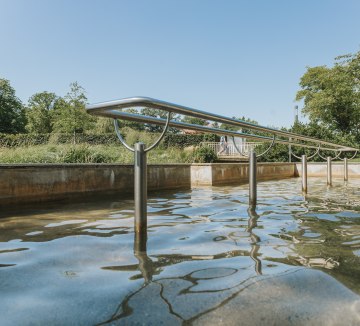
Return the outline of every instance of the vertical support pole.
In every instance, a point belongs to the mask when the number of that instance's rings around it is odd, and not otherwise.
[[[250,152],[249,159],[249,205],[251,208],[255,208],[257,203],[257,159],[256,154],[253,150]]]
[[[288,147],[288,151],[289,163],[291,163],[291,159],[292,153],[291,145],[289,143]],[[289,139],[290,143],[292,140],[290,137]]]
[[[302,155],[302,192],[307,193],[307,159],[306,155]]]
[[[332,166],[331,157],[328,156],[327,159],[327,185],[330,186],[332,185]]]
[[[346,158],[344,158],[344,181],[348,181],[348,159]]]
[[[135,177],[134,188],[135,210],[135,233],[142,233],[146,234],[147,230],[147,161],[145,149],[145,145],[141,142],[137,142],[134,147],[134,154],[135,158],[134,169]]]

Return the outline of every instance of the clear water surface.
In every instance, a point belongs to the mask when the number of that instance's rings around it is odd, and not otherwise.
[[[151,193],[149,197],[148,238],[146,242],[134,238],[133,217],[133,200],[117,197],[74,204],[55,204],[1,212],[0,225],[0,325],[188,325],[240,325],[360,325],[360,180],[353,180],[347,183],[335,179],[333,187],[327,188],[324,179],[309,179],[309,194],[305,197],[301,194],[299,178],[258,183],[258,206],[256,211],[247,211],[248,185],[204,188],[172,192]]]

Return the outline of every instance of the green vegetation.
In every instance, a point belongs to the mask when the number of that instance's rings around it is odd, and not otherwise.
[[[54,133],[50,134],[0,134],[0,163],[133,163],[133,154],[122,146],[114,132],[107,134],[58,134]],[[151,151],[148,155],[148,163],[180,163],[203,162],[213,162],[216,158],[216,154],[210,155],[206,148],[198,151],[196,149],[200,142],[216,139],[215,135],[182,135],[178,135],[168,134],[156,149]],[[138,141],[144,142],[148,146],[154,143],[161,134],[156,132],[140,131],[135,130],[129,127],[124,127],[122,130],[126,142],[131,145]]]
[[[216,161],[217,160],[217,156],[216,154],[211,148],[207,147],[197,147],[193,153],[193,161],[196,163],[212,163]]]
[[[304,100],[304,104],[303,113],[309,116],[310,121],[319,123],[333,130],[337,133],[348,134],[355,137],[358,143],[360,140],[360,50],[357,54],[352,54],[336,57],[334,66],[331,68],[324,66],[312,67],[308,67],[306,72],[301,78],[300,83],[301,89],[296,96],[297,100]]]
[[[124,148],[121,144],[99,145],[78,144],[74,145],[70,144],[60,144],[56,145],[40,145],[11,148],[0,147],[0,163],[9,163],[13,164],[22,163],[121,163],[128,164],[133,163],[133,153]],[[207,152],[203,159],[200,154],[193,150],[186,151],[175,148],[156,148],[148,153],[148,163],[191,163],[196,161],[203,162],[207,162]]]
[[[9,81],[5,79],[0,79],[0,132],[5,133],[12,133],[10,134],[20,133],[25,131],[25,127],[26,121],[24,109],[20,100],[15,96],[15,90],[11,86]]]

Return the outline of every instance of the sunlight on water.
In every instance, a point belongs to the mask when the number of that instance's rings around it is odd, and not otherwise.
[[[192,190],[151,194],[148,205],[148,242],[134,239],[132,200],[119,198],[86,203],[50,205],[1,213],[0,224],[0,307],[1,325],[58,324],[154,324],[234,324],[275,324],[359,324],[360,318],[360,179],[345,184],[335,179],[333,187],[327,188],[324,179],[309,179],[309,193],[305,198],[300,191],[300,179],[283,180],[263,182],[258,185],[258,206],[255,212],[247,210],[248,186],[200,188]]]

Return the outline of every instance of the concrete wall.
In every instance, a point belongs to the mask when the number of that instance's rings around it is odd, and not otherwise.
[[[327,163],[319,162],[321,163],[308,163],[307,169],[308,177],[326,177],[327,173]],[[332,162],[332,178],[344,178],[344,166],[343,162]],[[352,163],[353,162],[348,162],[348,172],[349,178],[360,178],[360,164],[356,162]],[[301,163],[296,163],[296,175],[301,177],[302,173]]]
[[[132,196],[134,179],[133,165],[107,164],[28,164],[12,165],[2,164],[0,168],[0,206],[32,202],[38,202],[86,196],[94,194],[119,193]],[[248,163],[217,163],[215,164],[165,164],[148,166],[148,190],[159,190],[205,186],[248,183]],[[257,170],[258,180],[276,179],[292,177],[301,175],[301,164],[287,163],[258,163]],[[326,177],[326,163],[308,163],[308,177]],[[349,178],[360,177],[360,163],[349,163]],[[343,178],[343,163],[333,163],[332,169],[334,178]]]
[[[37,164],[5,165],[0,165],[0,206],[18,203],[33,202],[38,202],[84,196],[91,194],[103,194],[115,192],[119,192],[123,194],[133,194],[134,173],[132,165],[94,164],[64,164],[60,165],[50,164]],[[148,165],[148,189],[153,190],[183,188],[190,188],[190,164],[164,164],[162,165]]]
[[[0,168],[0,206],[15,204],[74,198],[94,194],[120,193],[124,195],[133,193],[134,174],[132,165],[106,164],[26,164],[12,165],[2,164]],[[225,184],[236,184],[248,182],[248,165],[243,163],[219,163],[215,164],[165,164],[148,166],[148,190],[160,190],[182,188],[188,188],[199,186],[207,186]],[[295,165],[287,163],[259,163],[257,170],[258,180],[293,177],[295,172]]]
[[[191,167],[191,182],[193,187],[199,186],[210,185],[232,184],[247,183],[248,181],[248,163],[216,163],[214,164],[193,164]],[[257,174],[258,180],[263,180],[295,177],[295,165],[292,163],[257,163]]]

